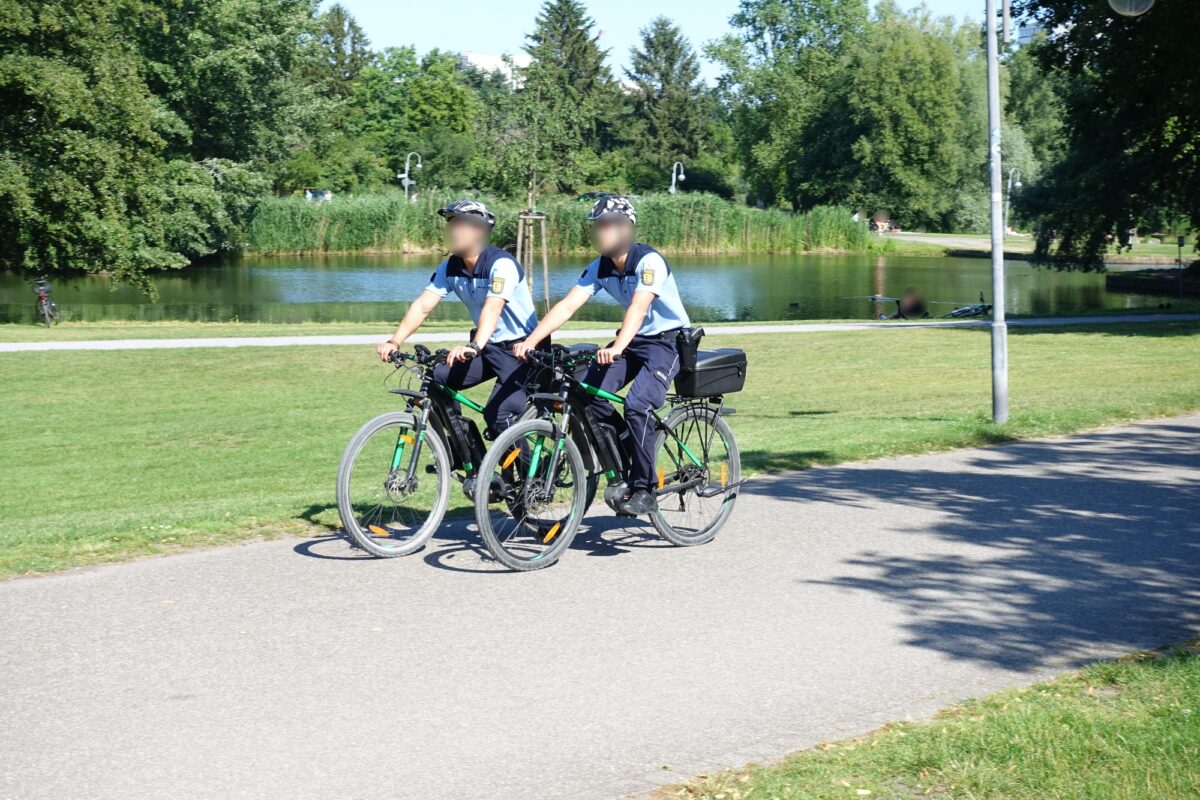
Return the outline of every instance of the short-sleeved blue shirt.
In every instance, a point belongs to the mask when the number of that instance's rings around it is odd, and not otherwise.
[[[689,326],[690,320],[681,300],[671,269],[662,255],[648,245],[637,243],[632,246],[626,257],[623,271],[619,271],[611,259],[603,256],[592,262],[584,271],[576,285],[593,296],[598,289],[603,289],[627,309],[637,291],[649,291],[655,295],[637,335],[653,335]]]
[[[432,275],[426,290],[445,298],[451,291],[466,305],[477,327],[484,302],[490,297],[501,297],[506,301],[495,330],[489,339],[490,343],[502,343],[524,338],[537,326],[537,315],[524,271],[513,257],[503,249],[489,245],[479,256],[472,271],[468,271],[462,257],[451,256],[439,265]]]

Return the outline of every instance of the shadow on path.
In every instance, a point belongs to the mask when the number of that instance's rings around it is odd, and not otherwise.
[[[863,550],[844,563],[846,573],[817,583],[878,594],[905,607],[909,643],[954,657],[1021,670],[1052,664],[1056,655],[1100,643],[1131,649],[1180,638],[1200,624],[1200,428],[1166,423],[1139,426],[1136,434],[1102,431],[1061,440],[1017,444],[982,452],[939,469],[901,462],[819,470],[751,483],[746,492],[800,504],[818,502],[854,507],[890,506],[897,547],[886,552]],[[902,540],[909,534],[920,534],[920,548],[930,550],[929,536],[947,545],[934,551],[897,555],[915,548]]]

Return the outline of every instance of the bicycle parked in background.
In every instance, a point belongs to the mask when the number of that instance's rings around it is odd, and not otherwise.
[[[34,280],[34,287],[37,298],[35,313],[35,318],[49,327],[60,322],[60,313],[58,307],[50,298],[51,287],[47,279],[43,276]]]
[[[529,397],[537,412],[510,427],[496,439],[479,468],[480,480],[499,489],[475,496],[476,518],[485,545],[494,557],[508,568],[527,572],[554,564],[572,543],[599,475],[606,477],[605,501],[615,510],[626,489],[627,458],[613,426],[597,421],[587,407],[593,395],[621,404],[624,398],[583,382],[582,375],[595,359],[596,346],[567,348],[556,344],[549,353],[533,352],[528,358],[550,373]],[[741,484],[740,459],[734,435],[723,417],[733,412],[724,405],[724,394],[740,391],[745,382],[746,358],[741,350],[694,352],[695,359],[677,379],[665,418],[654,412],[657,432],[655,448],[658,508],[651,516],[651,523],[666,540],[682,547],[710,542],[731,514]]]

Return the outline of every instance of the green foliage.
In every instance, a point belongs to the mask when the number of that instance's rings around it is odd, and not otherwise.
[[[790,253],[821,250],[868,251],[872,243],[864,225],[853,222],[847,209],[818,207],[802,214],[747,208],[712,195],[693,193],[676,195],[656,194],[638,199],[639,238],[670,252],[713,253],[717,252]],[[421,192],[416,203],[406,203],[400,193],[337,198],[327,203],[308,203],[298,198],[278,198],[262,202],[249,232],[250,247],[263,252],[315,252],[436,250],[442,246],[442,229],[435,210],[455,196],[436,192]],[[591,247],[585,215],[589,205],[566,197],[546,197],[538,206],[548,214],[549,247],[556,252],[589,252]],[[499,198],[483,198],[499,218],[492,241],[503,246],[515,242],[516,213],[524,205]]]
[[[599,152],[613,143],[613,132],[621,119],[622,98],[605,62],[607,52],[599,47],[599,34],[593,32],[594,24],[580,0],[546,0],[524,47],[532,60],[528,68],[520,71],[521,86],[508,103],[501,137],[506,189],[516,191],[519,186],[534,192],[545,190],[571,192],[586,186],[596,175],[595,167],[600,163]]]
[[[137,50],[121,35],[121,20],[131,15],[155,24],[154,10],[137,0],[67,0],[31,6],[7,4],[0,14],[0,229],[6,233],[0,246],[0,257],[6,264],[39,271],[71,268],[108,269],[121,278],[136,280],[147,269],[182,265],[185,257],[171,245],[198,242],[203,233],[186,229],[183,217],[193,203],[204,207],[207,200],[188,193],[196,185],[189,176],[185,186],[169,187],[173,169],[160,158],[175,122],[151,96],[140,76]],[[176,212],[162,208],[169,199]]]
[[[743,0],[730,22],[737,32],[709,45],[706,52],[727,69],[719,84],[722,98],[729,109],[752,198],[772,205],[783,202],[798,208],[804,205],[800,185],[806,177],[797,171],[814,122],[830,92],[843,79],[847,56],[866,33],[868,22],[867,0],[813,0],[797,3],[780,0]]]
[[[357,78],[371,62],[373,57],[368,39],[357,22],[344,6],[335,4],[319,17],[319,33],[314,42],[316,54],[306,72],[307,80],[333,96],[344,98],[352,95]]]
[[[1039,254],[1073,265],[1101,268],[1103,254],[1113,240],[1126,246],[1131,231],[1144,223],[1186,215],[1193,230],[1200,228],[1200,73],[1195,69],[1195,33],[1200,22],[1200,4],[1184,2],[1159,2],[1146,14],[1133,20],[1113,14],[1106,4],[1080,0],[1024,0],[1021,10],[1055,32],[1050,41],[1035,51],[1039,64],[1062,89],[1066,153],[1024,202],[1026,212],[1040,220]]]

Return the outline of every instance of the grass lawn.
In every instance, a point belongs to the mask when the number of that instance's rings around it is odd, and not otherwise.
[[[865,738],[826,745],[791,756],[779,764],[702,777],[689,784],[663,790],[658,797],[694,800],[810,800],[932,798],[983,800],[1043,800],[1047,798],[1087,798],[1091,800],[1162,800],[1200,797],[1200,651],[1194,645],[1164,653],[1149,653],[1091,666],[1075,674],[1027,688],[1002,692],[943,711],[931,722],[890,726]]]
[[[167,351],[0,353],[0,437],[4,442],[0,470],[0,576],[45,571],[267,533],[316,531],[335,524],[333,485],[338,458],[349,436],[369,417],[399,405],[383,384],[390,370],[374,359],[372,347],[200,349]],[[1180,413],[1200,407],[1200,323],[1155,324],[1036,331],[1016,328],[1010,333],[1012,421],[1002,430],[990,424],[989,343],[987,330],[883,330],[721,338],[719,346],[745,346],[752,364],[746,391],[729,400],[739,411],[732,419],[748,471],[800,469],[811,465],[990,443],[1009,438],[1063,433],[1114,422]]]

